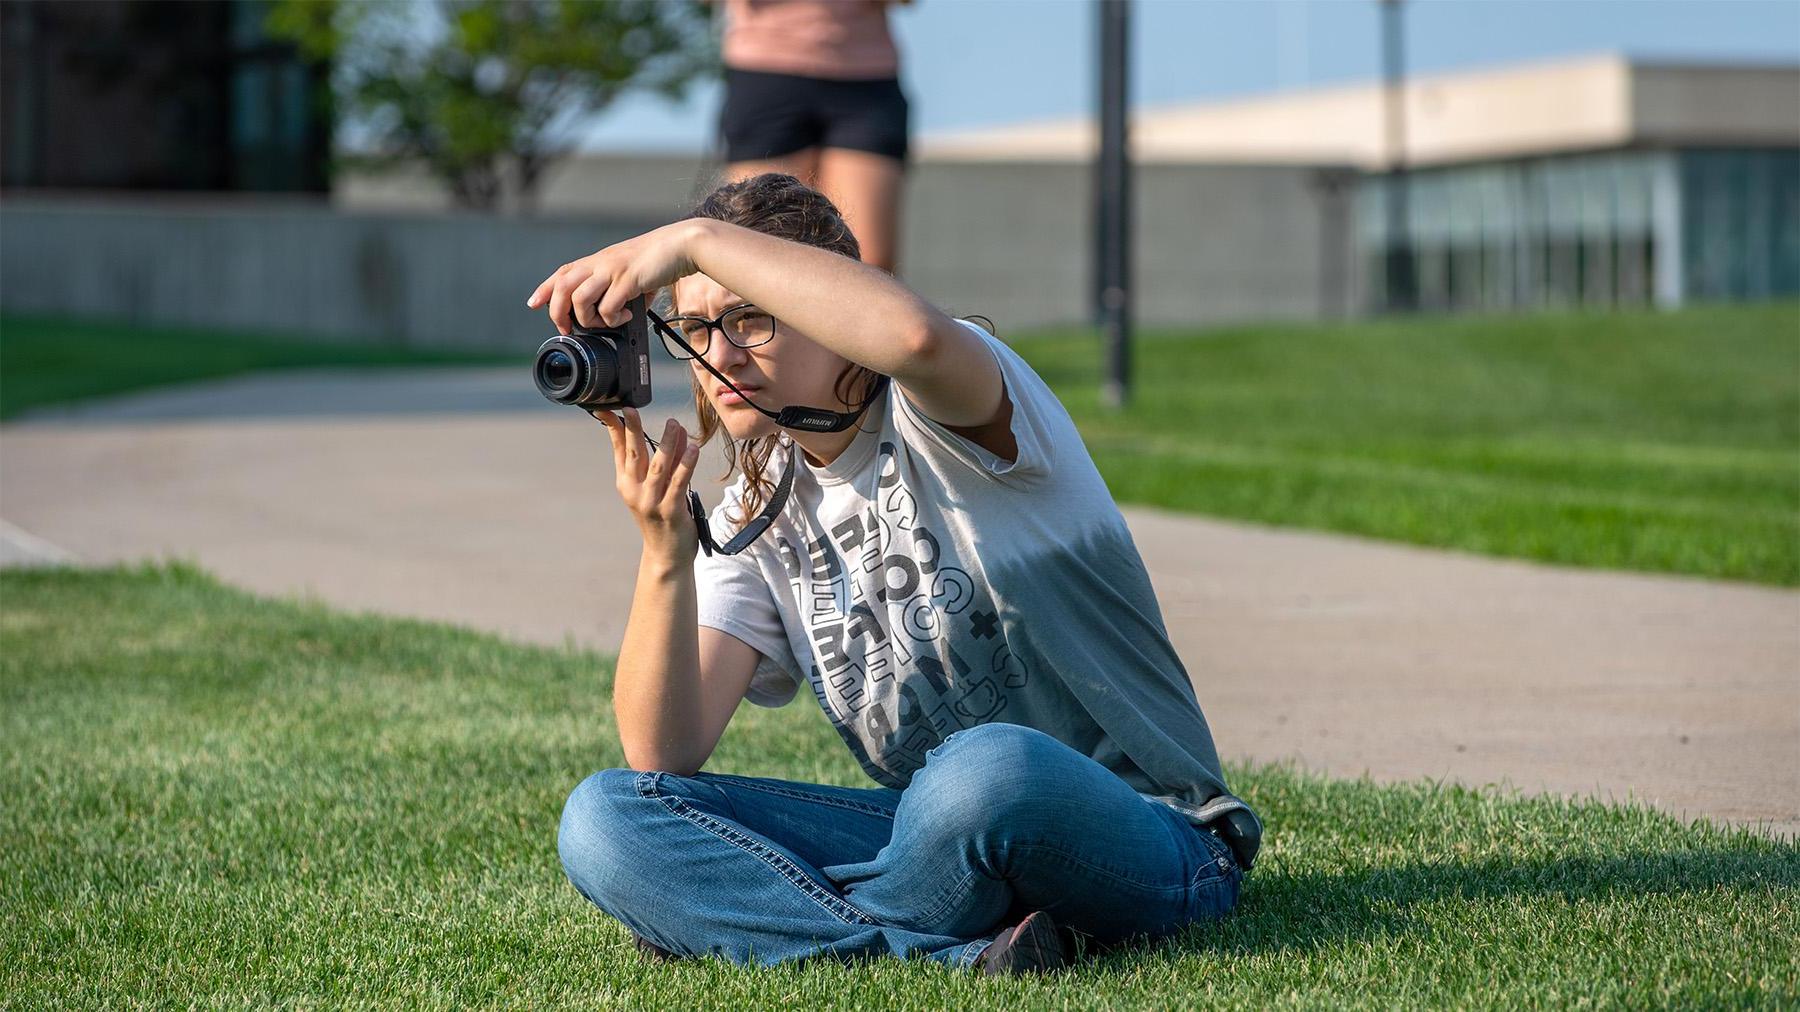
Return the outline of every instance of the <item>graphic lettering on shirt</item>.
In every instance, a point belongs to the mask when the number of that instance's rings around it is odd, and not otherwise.
[[[811,682],[829,717],[861,743],[864,765],[908,775],[924,763],[924,754],[955,730],[998,719],[1008,704],[1007,690],[1025,688],[1030,672],[1008,648],[997,611],[948,549],[948,542],[919,520],[916,500],[902,482],[894,443],[880,443],[877,495],[867,508],[797,546],[778,535],[775,548],[806,621],[812,654]]]

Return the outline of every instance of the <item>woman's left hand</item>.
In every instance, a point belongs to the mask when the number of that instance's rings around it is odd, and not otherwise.
[[[542,282],[527,300],[529,309],[547,305],[549,317],[561,334],[569,334],[573,322],[585,327],[619,326],[631,317],[625,305],[630,299],[670,284],[696,271],[689,250],[699,224],[692,219],[670,224],[563,265]]]

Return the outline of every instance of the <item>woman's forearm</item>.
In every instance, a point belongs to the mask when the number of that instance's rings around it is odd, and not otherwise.
[[[696,593],[692,565],[646,547],[640,566],[629,618],[617,663],[613,695],[614,709],[626,761],[632,768],[690,774],[702,766],[717,743],[717,735],[708,740],[702,698],[699,661]]]
[[[694,268],[842,357],[903,381],[921,371],[925,358],[946,328],[959,329],[947,316],[885,271],[824,249],[785,240],[724,222],[696,220],[689,249]]]

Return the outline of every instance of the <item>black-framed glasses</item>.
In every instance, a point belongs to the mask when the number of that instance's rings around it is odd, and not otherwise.
[[[734,346],[745,349],[753,348],[767,343],[775,337],[776,321],[772,316],[753,305],[746,303],[727,309],[715,319],[685,315],[666,318],[663,322],[691,346],[691,351],[670,340],[666,334],[658,333],[666,349],[677,360],[687,360],[704,355],[709,351],[712,331],[716,329]]]

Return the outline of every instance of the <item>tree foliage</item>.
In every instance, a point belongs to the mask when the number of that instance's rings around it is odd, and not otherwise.
[[[358,151],[349,161],[376,168],[421,162],[447,186],[458,206],[484,210],[497,206],[509,183],[520,204],[531,204],[545,168],[569,151],[568,125],[603,108],[628,90],[645,89],[678,98],[690,81],[713,67],[715,50],[704,5],[692,0],[277,0],[267,22],[272,35],[293,40],[307,56],[332,62],[334,89]]]

